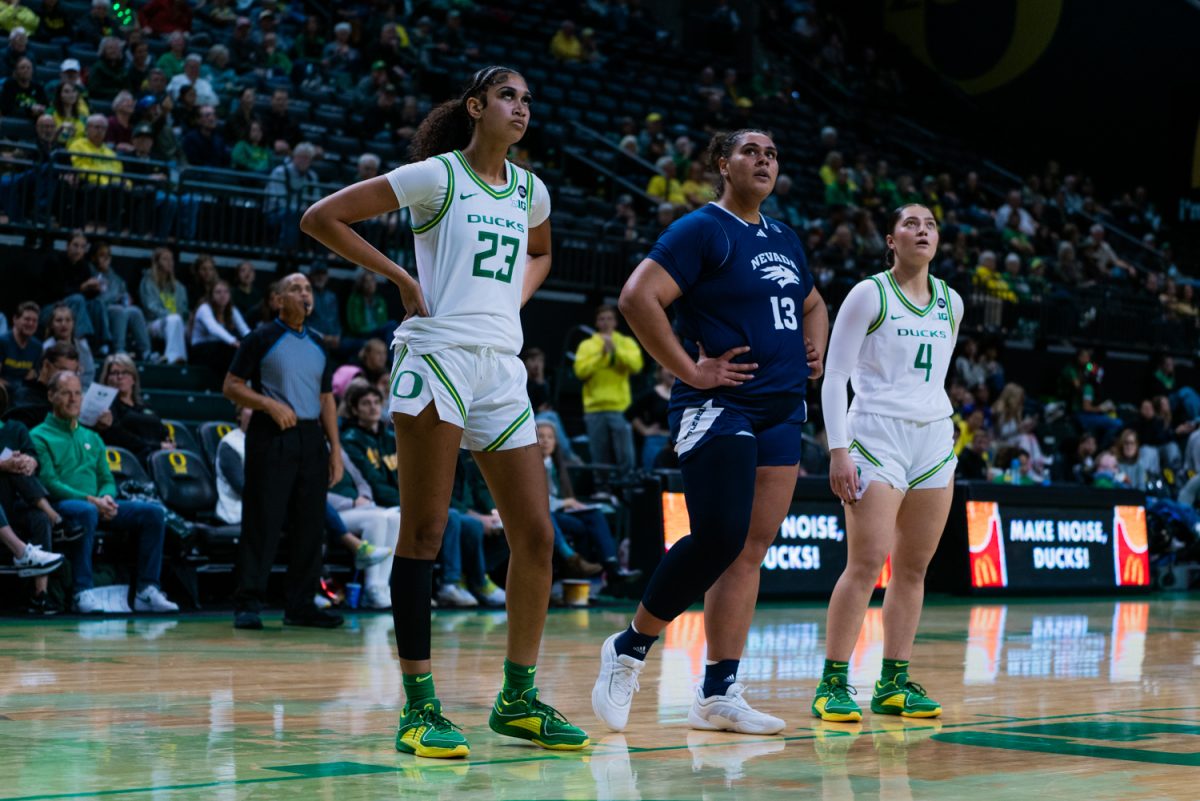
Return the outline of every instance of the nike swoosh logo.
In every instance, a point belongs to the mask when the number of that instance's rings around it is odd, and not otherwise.
[[[469,198],[473,197],[479,193],[474,193],[466,194],[460,193],[459,198],[461,200],[465,200]]]
[[[534,674],[536,670],[536,667],[529,667],[527,671],[528,674]]]
[[[422,683],[428,681],[433,677],[430,675],[425,675],[427,676],[418,677],[415,679],[417,683]]]
[[[889,319],[894,320],[901,319],[904,315],[891,315]]]

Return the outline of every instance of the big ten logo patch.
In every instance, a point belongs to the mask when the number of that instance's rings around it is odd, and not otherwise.
[[[106,460],[111,472],[118,473],[122,473],[123,459],[122,454],[109,447],[106,451]]]
[[[178,451],[171,451],[168,456],[168,461],[176,475],[187,475],[188,471],[188,460],[185,454]]]

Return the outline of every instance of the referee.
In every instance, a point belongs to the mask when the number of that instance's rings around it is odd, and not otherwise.
[[[341,479],[342,465],[335,405],[331,390],[331,366],[319,335],[305,324],[313,306],[311,285],[305,276],[295,272],[279,282],[279,317],[260,326],[242,340],[223,384],[223,394],[237,405],[254,410],[246,433],[242,528],[238,549],[235,629],[262,629],[260,614],[281,533],[286,525],[290,538],[287,591],[284,624],[334,629],[343,623],[343,617],[317,608],[313,599],[320,579],[326,489]]]

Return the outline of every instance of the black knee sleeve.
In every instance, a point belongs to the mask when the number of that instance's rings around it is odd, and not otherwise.
[[[746,436],[724,436],[705,443],[701,450],[681,465],[691,533],[677,542],[665,556],[652,577],[643,598],[643,605],[656,617],[666,620],[674,619],[702,596],[739,555],[746,541],[753,507],[756,474],[757,448],[755,438]]]
[[[400,658],[413,661],[430,659],[431,643],[431,609],[433,561],[395,557],[390,580],[390,586],[395,634]]]

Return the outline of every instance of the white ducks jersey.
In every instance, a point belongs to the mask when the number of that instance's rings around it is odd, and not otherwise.
[[[550,217],[550,200],[544,183],[531,172],[506,161],[507,184],[498,188],[490,185],[477,175],[461,153],[456,150],[418,163],[401,166],[386,175],[401,208],[411,209],[418,278],[430,316],[408,318],[396,331],[395,343],[405,343],[414,354],[427,354],[449,347],[488,346],[502,353],[519,354],[523,340],[520,311],[527,256],[528,232]]]
[[[923,309],[907,299],[889,270],[870,277],[856,286],[852,293],[861,299],[864,293],[876,296],[878,312],[868,326],[851,373],[851,385],[855,394],[849,411],[875,414],[923,423],[948,418],[952,413],[952,406],[945,391],[945,382],[956,340],[958,323],[963,309],[962,299],[941,280],[930,276],[930,301]]]

